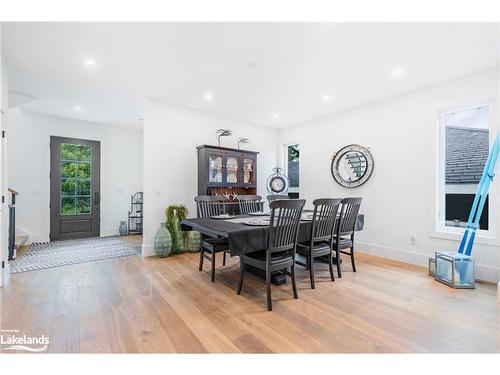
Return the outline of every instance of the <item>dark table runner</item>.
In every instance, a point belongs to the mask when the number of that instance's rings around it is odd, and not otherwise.
[[[268,233],[269,229],[267,226],[258,227],[250,226],[240,223],[235,223],[225,220],[206,218],[194,218],[182,220],[181,225],[183,230],[194,230],[206,235],[228,238],[230,253],[233,256],[238,256],[242,254],[261,250],[267,248]],[[299,229],[298,242],[304,242],[309,240],[312,222],[310,221],[301,221]],[[356,231],[362,230],[364,226],[364,215],[359,215],[356,224]],[[258,218],[250,215],[238,215],[237,218],[241,218],[248,217],[250,220]]]

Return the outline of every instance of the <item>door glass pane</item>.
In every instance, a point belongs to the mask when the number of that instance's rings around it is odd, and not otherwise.
[[[60,167],[61,189],[60,193],[61,199],[61,215],[87,214],[91,213],[91,182],[92,174],[91,167],[92,151],[89,145],[74,144],[62,143],[60,151],[61,162]]]
[[[209,182],[218,183],[222,182],[222,156],[218,155],[210,155],[209,158]]]
[[[83,179],[78,179],[76,182],[76,195],[86,195],[90,196],[90,179],[87,180]]]
[[[61,178],[74,178],[75,176],[76,163],[70,162],[61,161]]]
[[[76,212],[79,214],[87,214],[91,212],[91,209],[90,196],[77,196],[76,199]]]
[[[228,156],[226,162],[226,169],[227,173],[226,182],[231,183],[238,183],[238,157]]]
[[[62,196],[64,197],[61,197],[61,214],[64,215],[71,215],[76,213],[75,197],[66,196]]]
[[[244,174],[244,183],[253,183],[254,181],[254,160],[252,159],[246,159],[245,157],[244,162],[244,168],[243,166]]]
[[[61,181],[61,195],[66,196],[71,196],[75,195],[75,188],[76,186],[75,179],[68,179],[62,178]]]

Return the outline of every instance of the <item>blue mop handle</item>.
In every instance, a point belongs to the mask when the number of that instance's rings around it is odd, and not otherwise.
[[[495,167],[499,152],[500,146],[500,135],[497,134],[494,143],[490,152],[484,168],[483,174],[478,187],[469,218],[458,252],[460,253],[464,253],[464,249],[466,255],[470,256],[475,238],[476,231],[479,227],[479,223],[484,206],[488,195],[490,183],[493,180]]]

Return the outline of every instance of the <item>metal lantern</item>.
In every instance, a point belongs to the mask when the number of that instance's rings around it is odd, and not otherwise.
[[[288,191],[289,184],[288,177],[282,173],[283,169],[284,168],[276,167],[272,169],[273,173],[268,178],[266,182],[267,190],[269,195],[286,195]]]

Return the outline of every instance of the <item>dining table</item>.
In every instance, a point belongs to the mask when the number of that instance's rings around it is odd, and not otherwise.
[[[240,256],[244,254],[262,250],[267,248],[269,229],[269,225],[262,225],[258,226],[245,224],[246,222],[265,219],[269,219],[269,215],[265,216],[257,216],[256,215],[232,215],[228,218],[224,219],[208,218],[188,218],[181,221],[181,227],[183,231],[188,231],[192,230],[197,231],[206,236],[220,238],[227,238],[229,251],[231,256]],[[303,212],[299,227],[298,242],[306,242],[310,240],[312,222],[311,219],[313,211],[305,209]],[[356,231],[361,231],[364,227],[364,215],[359,213],[356,224]]]

